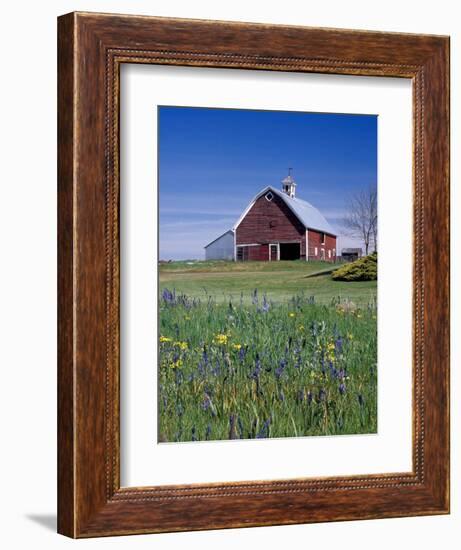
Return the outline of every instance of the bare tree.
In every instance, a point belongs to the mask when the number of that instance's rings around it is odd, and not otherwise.
[[[373,245],[375,253],[377,249],[378,228],[377,205],[377,190],[371,187],[369,189],[356,192],[351,198],[348,207],[348,212],[344,220],[344,225],[350,235],[363,241],[365,246],[365,253],[368,254],[370,246]]]

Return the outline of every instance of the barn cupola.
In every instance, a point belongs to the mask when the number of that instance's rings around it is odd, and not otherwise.
[[[289,168],[289,172],[287,176],[282,181],[282,191],[292,198],[296,197],[295,196],[295,192],[296,184],[291,174],[292,168]]]

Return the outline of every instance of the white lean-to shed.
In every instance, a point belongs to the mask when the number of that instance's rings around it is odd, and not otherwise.
[[[208,260],[234,260],[235,242],[234,232],[231,230],[229,230],[223,234],[215,239],[205,246],[205,259]]]

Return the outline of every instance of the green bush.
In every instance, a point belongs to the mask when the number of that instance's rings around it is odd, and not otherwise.
[[[332,274],[332,279],[339,281],[368,281],[377,280],[377,254],[376,252],[350,263],[345,265],[336,270]]]

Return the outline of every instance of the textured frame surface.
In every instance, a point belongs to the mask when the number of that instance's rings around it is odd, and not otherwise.
[[[59,148],[58,171],[58,348],[58,531],[74,537],[234,527],[449,513],[449,62],[449,39],[445,37],[130,16],[72,13],[58,19],[58,128]],[[119,393],[119,93],[121,63],[139,63],[412,78],[413,84],[414,138],[413,153],[414,211],[413,326],[413,471],[379,475],[189,485],[120,488]]]

